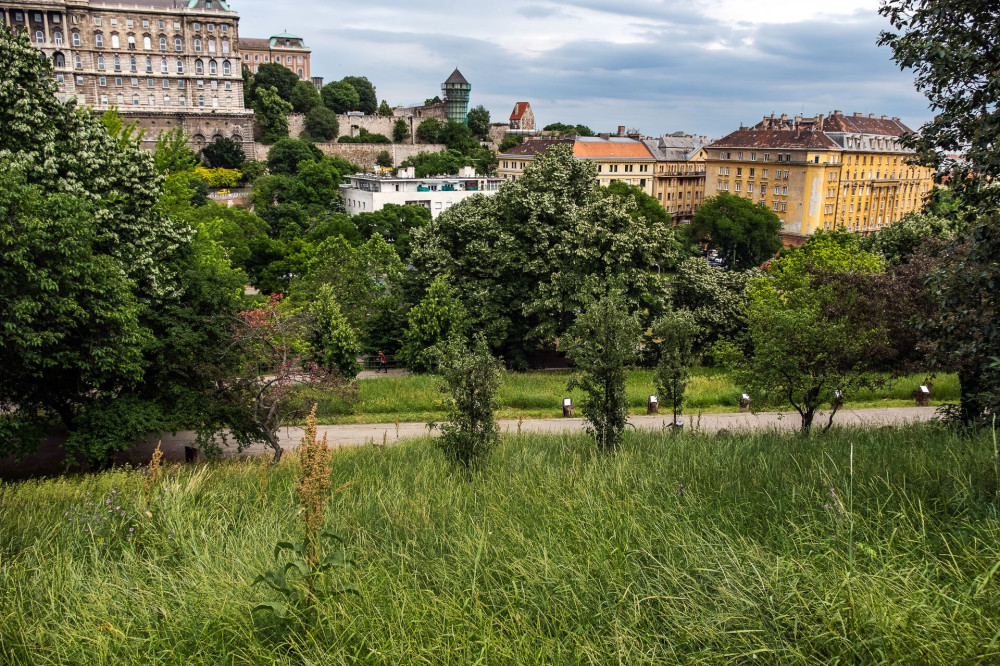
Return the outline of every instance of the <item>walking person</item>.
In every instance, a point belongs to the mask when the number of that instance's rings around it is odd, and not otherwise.
[[[377,368],[376,373],[384,369],[385,373],[388,374],[387,358],[385,354],[380,350],[378,352],[379,363]]]

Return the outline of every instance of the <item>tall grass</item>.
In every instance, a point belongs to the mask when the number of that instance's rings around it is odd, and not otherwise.
[[[1000,663],[1000,536],[993,440],[989,435],[968,439],[928,424],[899,429],[838,430],[809,439],[772,433],[740,436],[632,432],[618,455],[600,456],[586,437],[509,435],[474,476],[454,474],[430,440],[333,452],[333,485],[352,484],[328,504],[327,528],[344,536],[356,564],[350,581],[361,593],[319,601],[316,621],[291,632],[249,609],[268,595],[249,583],[271,563],[273,544],[296,532],[293,459],[266,470],[256,460],[163,469],[149,508],[154,517],[125,517],[139,525],[137,542],[97,541],[79,523],[113,488],[129,512],[142,506],[143,475],[132,471],[0,485],[0,664],[374,663],[626,663],[921,664]]]
[[[357,402],[349,404],[329,395],[317,395],[319,403],[318,415],[324,423],[341,422],[386,422],[398,418],[403,421],[440,420],[446,411],[436,377],[428,375],[361,379]],[[583,393],[565,390],[570,376],[570,371],[542,371],[544,372],[505,373],[500,391],[500,418],[517,418],[521,416],[532,418],[560,417],[563,397],[571,397],[578,403]],[[724,370],[701,368],[694,371],[688,385],[685,406],[687,412],[738,411],[740,390]],[[864,391],[854,396],[847,396],[847,408],[913,405],[913,391],[926,380],[923,376],[915,375],[910,377],[890,379],[880,391]],[[631,413],[645,413],[648,396],[656,393],[652,370],[637,369],[630,372],[627,384],[627,397]],[[959,395],[958,379],[953,375],[943,375],[935,379],[932,396],[935,402],[956,401]]]

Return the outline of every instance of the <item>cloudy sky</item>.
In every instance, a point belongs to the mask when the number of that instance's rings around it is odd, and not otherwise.
[[[272,0],[233,0],[230,5],[241,14],[240,33],[247,37],[263,37],[285,30],[303,37],[312,50],[312,72],[330,81],[349,75],[366,75],[390,104],[416,103],[440,93],[440,85],[457,65],[472,85],[472,105],[482,104],[490,110],[494,121],[506,121],[515,101],[529,101],[541,126],[551,122],[584,123],[596,131],[609,131],[622,124],[652,136],[680,130],[716,138],[772,112],[811,115],[836,109],[899,116],[915,129],[930,116],[924,98],[914,91],[911,74],[897,70],[887,49],[876,47],[877,34],[888,25],[877,13],[879,0],[700,0],[696,2],[649,0],[509,0],[487,3],[446,0],[379,0],[372,2],[309,1],[292,5]]]

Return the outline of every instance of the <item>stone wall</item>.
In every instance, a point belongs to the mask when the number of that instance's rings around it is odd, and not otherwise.
[[[341,157],[360,166],[367,172],[372,172],[376,166],[376,159],[379,153],[384,150],[394,157],[394,166],[398,166],[404,160],[421,152],[442,152],[448,149],[444,144],[340,144],[332,141],[331,143],[317,143],[316,146],[326,155]],[[266,160],[270,146],[257,143],[255,147],[256,160]]]
[[[229,138],[240,144],[249,158],[253,159],[258,154],[253,139],[253,111],[238,111],[226,112],[219,110],[205,112],[178,111],[123,112],[122,116],[126,123],[135,121],[145,132],[141,146],[149,150],[155,149],[158,133],[181,127],[186,135],[190,137],[189,144],[196,152],[218,138]]]

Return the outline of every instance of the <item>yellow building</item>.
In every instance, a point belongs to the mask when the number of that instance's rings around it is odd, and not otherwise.
[[[858,114],[848,115],[836,110],[831,114],[811,118],[780,116],[766,117],[752,128],[741,128],[707,147],[706,189],[709,196],[723,191],[761,203],[775,212],[782,221],[782,234],[792,243],[820,229],[835,229],[842,226],[851,231],[866,233],[898,221],[904,214],[921,210],[924,198],[933,186],[933,170],[907,163],[914,153],[900,145],[899,136],[913,131],[896,118]]]
[[[704,200],[706,159],[705,139],[693,137],[682,132],[677,133],[654,139],[647,139],[642,141],[655,159],[652,195],[662,204],[675,224],[688,224]]]

